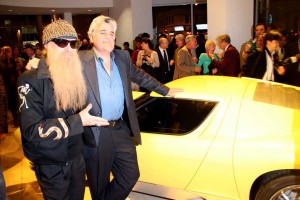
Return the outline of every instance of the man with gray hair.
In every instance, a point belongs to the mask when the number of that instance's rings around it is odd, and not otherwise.
[[[218,47],[223,50],[223,56],[221,60],[217,60],[214,58],[214,54],[210,54],[209,56],[212,60],[212,62],[216,68],[212,71],[212,73],[217,75],[232,76],[236,77],[239,75],[240,71],[240,57],[239,53],[235,47],[230,44],[231,42],[229,35],[225,34],[224,35],[220,35],[216,38]]]
[[[178,76],[178,69],[177,65],[178,61],[178,53],[181,48],[185,46],[185,36],[182,34],[177,34],[175,37],[177,47],[174,53],[174,57],[173,58],[175,66],[174,67],[174,71],[173,80],[180,78]]]
[[[195,48],[197,45],[197,43],[196,36],[192,35],[188,35],[187,37],[186,35],[185,41],[186,45],[179,50],[177,60],[177,78],[181,78],[183,77],[195,75],[195,73],[201,72],[199,67],[195,67],[195,63],[197,63],[197,59],[195,55]]]
[[[84,133],[85,141],[84,155],[86,160],[87,176],[92,198],[96,200],[125,200],[139,178],[139,172],[136,149],[135,145],[141,144],[141,138],[140,131],[131,89],[131,81],[149,90],[154,91],[160,94],[174,96],[174,92],[179,90],[168,88],[146,73],[142,70],[134,66],[128,53],[114,48],[117,25],[116,21],[109,17],[101,15],[95,18],[91,24],[88,33],[90,40],[93,44],[92,50],[79,52],[88,84],[88,102],[94,106],[89,112],[93,115],[97,115],[107,122],[107,124],[98,124],[94,127],[86,128]],[[114,176],[111,181],[110,172]]]

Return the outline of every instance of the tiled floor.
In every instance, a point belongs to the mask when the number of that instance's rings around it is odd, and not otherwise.
[[[35,177],[34,172],[30,169],[29,164],[25,157],[24,157],[21,145],[18,140],[14,137],[13,132],[17,129],[12,126],[14,125],[9,125],[9,134],[4,140],[0,141],[0,165],[2,168],[6,185],[7,200],[42,200],[43,198],[39,187]],[[161,200],[161,198],[151,197],[138,193],[132,192],[127,199],[134,200]],[[91,200],[89,190],[87,187],[84,200]]]

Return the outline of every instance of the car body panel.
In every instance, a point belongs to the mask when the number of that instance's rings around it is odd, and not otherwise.
[[[218,126],[211,126],[212,120],[215,117],[221,120],[226,109],[223,109],[223,111],[216,110],[210,115],[210,119],[207,119],[204,124],[193,131],[193,133],[185,135],[170,135],[146,133],[142,133],[143,140],[142,145],[137,147],[140,168],[145,172],[141,174],[140,181],[147,180],[147,182],[170,186],[175,188],[184,189],[188,184],[196,173],[212,142],[211,138],[215,135],[218,130]],[[218,117],[214,115],[219,111]],[[140,151],[144,155],[139,155]]]
[[[141,174],[140,181],[172,190],[180,190],[201,196],[210,199],[249,199],[250,191],[255,180],[262,175],[273,171],[285,169],[300,169],[300,127],[299,92],[299,88],[281,84],[267,82],[254,79],[211,76],[193,76],[179,79],[166,85],[173,88],[184,88],[184,92],[177,93],[175,98],[212,100],[220,102],[203,123],[192,132],[185,135],[174,135],[147,133],[142,133],[142,145],[137,147],[138,158]],[[162,96],[153,92],[150,96],[157,97]],[[168,198],[168,192],[164,196]]]

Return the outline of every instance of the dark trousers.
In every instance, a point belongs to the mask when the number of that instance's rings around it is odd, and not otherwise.
[[[68,165],[63,166],[57,165],[35,165],[35,172],[45,200],[83,200],[84,196],[85,186],[85,164],[84,159],[82,155],[78,155],[75,159],[68,161]]]
[[[94,156],[86,160],[87,176],[92,198],[94,200],[123,200],[127,197],[137,181],[139,177],[139,172],[137,160],[136,148],[130,136],[130,131],[125,122],[121,120],[113,127],[101,127],[100,132],[98,148]],[[110,172],[112,172],[113,178],[110,182]]]

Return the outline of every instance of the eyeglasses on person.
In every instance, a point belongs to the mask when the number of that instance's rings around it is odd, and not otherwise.
[[[70,42],[70,47],[74,49],[76,48],[76,44],[77,40],[69,41],[70,40],[60,39],[55,39],[57,38],[50,40],[55,43],[58,47],[63,48],[65,48]]]

